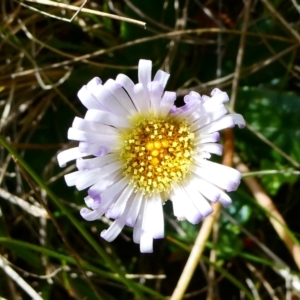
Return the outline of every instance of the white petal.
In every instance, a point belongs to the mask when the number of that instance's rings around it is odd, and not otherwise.
[[[227,108],[223,105],[221,106],[220,106],[212,112],[207,112],[204,117],[202,117],[197,120],[192,124],[191,129],[193,131],[203,127],[219,119],[227,114],[228,112]]]
[[[77,171],[67,174],[64,176],[67,186],[74,186],[76,183],[76,181],[82,173],[82,171]]]
[[[221,195],[219,199],[219,202],[225,207],[229,206],[232,202],[231,198],[224,192],[222,191],[220,191],[220,195]]]
[[[89,206],[87,207],[92,208],[94,202],[94,198],[93,200],[90,196],[86,196],[84,199],[86,206]]]
[[[222,118],[214,122],[209,124],[202,128],[201,129],[201,134],[207,134],[221,130],[226,128],[230,128],[234,127],[235,123],[234,120],[231,115],[227,115]]]
[[[209,161],[203,160],[203,161],[200,166],[195,168],[193,171],[195,173],[199,176],[208,181],[228,191],[235,191],[238,186],[240,182],[241,178],[241,173],[236,170],[232,168]]]
[[[76,186],[79,191],[84,189],[95,184],[97,182],[101,180],[112,173],[121,168],[121,166],[120,162],[115,162],[110,164],[109,164],[101,168],[92,170],[80,171],[81,173],[79,177],[77,178],[76,182]]]
[[[220,156],[221,155],[222,155],[223,150],[223,146],[221,144],[213,143],[205,143],[207,144],[203,144],[197,145],[196,143],[197,147],[197,150],[203,152],[203,151],[206,152],[212,153]]]
[[[84,199],[86,205],[90,208],[94,210],[98,210],[100,208],[101,200],[100,198],[94,199],[91,197],[90,196],[86,196]]]
[[[185,105],[179,108],[178,109],[176,114],[179,118],[184,119],[188,118],[192,122],[200,118],[200,117],[205,115],[205,113],[200,110],[201,108],[201,98],[199,94],[194,92],[194,93],[191,92],[190,94],[185,96],[184,99]]]
[[[88,89],[87,86],[84,86],[78,91],[77,95],[80,100],[85,107],[89,109],[95,109],[106,110],[106,108],[98,102]]]
[[[78,147],[74,147],[76,148],[71,148],[63,151],[58,154],[57,157],[58,162],[60,167],[65,167],[67,162],[68,162],[77,158],[88,156],[91,153],[81,152]]]
[[[138,77],[139,83],[140,83],[145,87],[147,87],[147,84],[152,81],[151,80],[152,62],[153,61],[141,59],[139,60],[138,71]]]
[[[145,200],[145,205],[142,226],[142,232],[149,232],[153,238],[157,239],[165,237],[164,236],[164,222],[162,206],[161,199],[159,195],[153,195]]]
[[[155,115],[157,115],[159,111],[160,107],[161,98],[163,91],[163,86],[158,82],[153,81],[148,84],[148,90],[150,98],[151,105],[151,109]]]
[[[139,244],[140,242],[142,231],[142,225],[144,212],[145,204],[146,200],[145,202],[144,198],[142,202],[141,200],[141,204],[140,209],[137,216],[136,222],[134,226],[133,233],[133,239],[134,243],[135,243]]]
[[[114,221],[107,230],[103,230],[100,234],[100,236],[104,239],[109,242],[113,241],[120,233],[124,227],[125,225],[125,221],[122,219],[118,219]]]
[[[160,103],[160,115],[163,117],[167,116],[171,109],[174,104],[174,103],[176,99],[176,93],[174,92],[169,92],[167,90],[164,94]]]
[[[100,133],[106,135],[116,135],[118,134],[118,130],[116,128],[91,121],[77,117],[76,116],[73,122],[72,127],[81,131],[85,131],[91,133]]]
[[[94,210],[90,210],[86,208],[82,208],[80,211],[81,216],[87,221],[93,221],[100,218],[103,214],[102,212]]]
[[[101,123],[106,125],[110,125],[115,127],[117,128],[121,127],[122,128],[126,127],[130,127],[130,124],[128,119],[110,112],[103,111],[91,109],[89,109],[85,115],[85,119],[88,120]]]
[[[164,219],[162,203],[161,199],[159,195],[155,195],[157,196],[153,197],[152,210],[153,215],[152,230],[152,235],[154,239],[160,239],[164,237]]]
[[[184,212],[184,216],[190,223],[194,224],[198,224],[201,220],[203,217],[192,202],[191,200],[183,189],[177,185],[174,184],[174,190],[173,192],[172,199],[177,199],[174,201],[182,201],[184,204],[183,208]]]
[[[134,199],[132,200],[132,204],[129,212],[127,217],[126,224],[127,226],[134,227],[137,219],[137,217],[140,211],[141,204],[143,200],[143,196],[141,193],[137,192],[135,195]]]
[[[126,116],[128,115],[128,111],[119,103],[106,87],[105,85],[99,85],[93,90],[93,94],[97,100],[102,105],[110,111],[114,113],[122,116]]]
[[[220,139],[220,134],[218,132],[214,132],[210,134],[204,134],[196,135],[195,139],[194,141],[196,145],[201,144],[214,142],[218,142]]]
[[[140,252],[143,253],[152,253],[153,251],[153,240],[152,235],[148,232],[144,232],[141,234],[140,243]]]
[[[89,153],[94,155],[95,156],[102,156],[107,154],[109,149],[105,146],[103,145],[93,144],[85,142],[80,142],[78,147],[79,149],[79,151]],[[110,149],[112,153],[112,151],[114,149]]]
[[[120,233],[122,230],[125,224],[126,217],[129,211],[129,209],[127,206],[126,208],[123,215],[119,218],[114,221],[112,225],[106,230],[102,231],[100,235],[103,238],[109,242],[113,241]]]
[[[116,82],[122,85],[124,89],[125,89],[131,100],[132,100],[135,107],[138,111],[138,107],[136,104],[137,100],[135,95],[134,92],[134,84],[132,80],[127,76],[123,74],[119,74],[116,79]]]
[[[110,211],[109,212],[109,218],[116,219],[118,218],[124,213],[127,203],[133,192],[133,188],[131,185],[127,185],[124,189],[121,194],[118,198],[114,204],[114,205]],[[126,218],[124,221],[124,225],[126,220]]]
[[[108,146],[112,148],[116,147],[119,143],[119,137],[115,135],[96,134],[78,130],[71,127],[68,131],[68,139],[83,142],[87,142],[102,145]]]
[[[101,200],[104,202],[102,203],[109,202],[115,202],[128,184],[128,179],[123,177],[117,182],[106,189],[101,195]]]
[[[124,227],[125,225],[125,221],[122,219],[118,219],[114,221],[107,230],[103,230],[100,235],[102,238],[109,242],[113,241],[120,233]]]
[[[150,108],[150,100],[147,88],[147,86],[144,87],[141,83],[134,85],[134,91],[136,99],[137,99],[136,106],[138,106],[138,110],[143,113],[143,112],[145,113],[149,112]]]
[[[157,81],[160,82],[160,83],[163,87],[164,89],[165,87],[170,76],[171,75],[161,70],[158,70],[154,77],[153,81]]]
[[[204,197],[213,202],[217,202],[221,196],[221,191],[219,188],[203,179],[199,177],[195,177],[191,182],[194,186]]]
[[[216,104],[225,103],[229,101],[229,97],[227,93],[220,90],[216,88],[211,92],[211,99],[208,101]]]
[[[96,87],[101,84],[102,84],[102,80],[98,77],[95,77],[87,83],[87,87],[89,91],[91,91]]]
[[[186,192],[186,193],[192,201],[195,206],[203,217],[205,217],[212,213],[213,212],[213,208],[211,206],[203,196],[197,191],[192,184],[188,184],[183,187]]]
[[[131,114],[135,114],[137,111],[132,101],[127,94],[124,89],[123,89],[121,84],[111,79],[109,79],[104,85],[114,97],[124,108],[125,109]]]
[[[175,190],[174,192],[170,198],[171,198],[173,209],[173,213],[175,217],[177,217],[178,220],[182,220],[186,219],[185,216],[184,201],[182,201],[179,197],[175,195]]]
[[[238,114],[231,114],[232,117],[236,126],[237,124],[239,127],[240,128],[244,128],[246,125],[246,123],[242,115]]]
[[[96,183],[88,189],[88,195],[94,199],[100,199],[100,194],[105,190],[111,185],[121,179],[120,171],[118,170],[110,174]]]
[[[77,159],[76,164],[78,170],[89,170],[98,168],[110,163],[115,162],[113,161],[118,161],[116,154],[108,154],[106,155],[94,158],[88,159]]]

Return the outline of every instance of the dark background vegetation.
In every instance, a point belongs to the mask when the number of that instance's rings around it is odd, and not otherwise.
[[[84,116],[85,109],[76,96],[78,90],[93,77],[98,76],[104,81],[123,72],[137,82],[137,63],[140,58],[152,59],[154,71],[162,68],[171,74],[166,90],[176,91],[180,98],[191,90],[207,95],[216,86],[230,93],[237,92],[235,111],[243,115],[249,126],[243,130],[235,129],[235,152],[254,174],[281,213],[289,228],[285,230],[298,243],[300,228],[300,186],[299,182],[300,150],[300,67],[299,50],[300,6],[294,0],[269,1],[275,10],[271,10],[266,1],[251,0],[244,45],[240,43],[246,12],[246,1],[230,0],[167,0],[141,1],[135,0],[111,1],[89,0],[83,7],[128,17],[148,23],[146,29],[141,26],[81,11],[71,23],[53,16],[70,19],[75,11],[25,1],[4,0],[0,4],[0,98],[1,134],[40,178],[39,183],[23,164],[13,159],[12,153],[0,146],[0,258],[44,299],[162,299],[172,294],[188,257],[200,227],[174,220],[170,202],[165,205],[166,223],[166,239],[155,241],[154,254],[141,254],[138,245],[133,244],[131,229],[127,228],[114,242],[108,243],[99,237],[99,233],[109,225],[106,219],[88,223],[79,216],[85,193],[66,186],[62,176],[75,168],[73,163],[63,170],[58,167],[56,157],[58,152],[75,144],[67,141],[67,131],[75,115]],[[233,204],[222,212],[214,231],[217,235],[208,241],[203,255],[186,293],[185,299],[299,299],[299,271],[294,259],[271,225],[265,209],[259,205],[243,182],[237,192],[232,193]],[[0,265],[0,297],[7,299],[31,299],[27,292]],[[232,86],[239,48],[245,56],[240,67],[238,89],[233,91]],[[51,214],[47,218],[40,201],[45,202]],[[80,6],[83,1],[71,2],[66,0],[62,3]],[[209,259],[213,251],[216,255],[215,262]],[[40,208],[34,216],[32,208]],[[28,209],[23,202],[33,205]]]

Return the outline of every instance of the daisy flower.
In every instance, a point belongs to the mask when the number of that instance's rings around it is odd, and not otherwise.
[[[110,79],[103,84],[99,78],[94,78],[78,92],[79,99],[87,109],[84,119],[76,117],[68,133],[68,138],[79,142],[79,146],[64,151],[58,154],[59,166],[65,166],[67,162],[75,159],[78,170],[65,176],[67,186],[75,186],[79,191],[88,188],[88,196],[84,199],[88,208],[80,209],[81,216],[88,221],[93,221],[104,215],[114,221],[107,230],[101,232],[101,237],[110,242],[117,237],[125,225],[133,227],[133,242],[140,244],[140,251],[144,253],[153,252],[153,239],[164,238],[164,228],[163,205],[168,199],[172,201],[174,214],[180,220],[187,220],[193,224],[197,224],[213,211],[209,202],[219,202],[226,207],[232,200],[223,190],[230,192],[237,189],[242,175],[236,170],[208,160],[212,154],[222,155],[222,145],[216,143],[220,140],[219,130],[235,126],[244,127],[245,121],[240,114],[229,114],[224,104],[229,101],[228,95],[216,88],[211,93],[211,97],[201,96],[197,92],[192,92],[184,98],[185,105],[179,108],[173,105],[177,95],[173,92],[163,92],[170,74],[159,70],[151,80],[152,61],[140,59],[138,67],[138,83],[134,84],[130,78],[120,73],[115,80]]]

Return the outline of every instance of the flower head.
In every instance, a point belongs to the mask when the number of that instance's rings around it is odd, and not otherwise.
[[[174,214],[180,221],[186,219],[194,225],[213,211],[209,202],[219,202],[225,206],[231,204],[231,198],[222,190],[233,191],[238,187],[242,175],[234,169],[209,161],[212,154],[222,155],[222,147],[218,142],[220,137],[218,131],[235,125],[244,126],[245,122],[241,115],[228,113],[224,103],[229,101],[228,94],[215,88],[209,97],[192,92],[184,98],[185,105],[179,108],[173,106],[177,95],[173,92],[163,92],[170,74],[159,70],[151,81],[152,62],[147,60],[140,60],[138,68],[139,83],[135,84],[125,75],[119,74],[115,80],[109,79],[104,85],[99,78],[94,78],[78,92],[78,97],[88,110],[83,119],[76,117],[68,133],[68,138],[79,142],[79,146],[59,153],[58,158],[60,166],[64,166],[67,162],[75,159],[78,170],[65,176],[67,186],[76,186],[79,191],[88,188],[88,196],[84,199],[88,208],[83,208],[80,212],[83,218],[89,221],[95,220],[104,215],[115,220],[107,230],[102,231],[101,236],[108,241],[113,241],[125,225],[133,227],[133,241],[140,244],[140,252],[152,252],[154,239],[164,238],[164,224],[162,204],[169,199],[172,201]]]

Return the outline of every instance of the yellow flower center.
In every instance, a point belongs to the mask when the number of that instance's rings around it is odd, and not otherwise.
[[[129,178],[136,191],[146,194],[168,192],[172,183],[176,183],[185,178],[188,173],[193,159],[194,149],[193,143],[194,135],[185,121],[181,121],[170,117],[162,119],[154,116],[149,116],[145,117],[140,117],[134,120],[132,128],[125,130],[121,136],[123,144],[120,155],[121,159],[124,161],[123,174]]]

